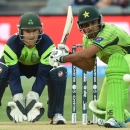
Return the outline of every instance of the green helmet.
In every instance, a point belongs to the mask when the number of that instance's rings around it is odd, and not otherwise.
[[[82,24],[96,20],[98,20],[99,19],[101,24],[102,20],[101,22],[101,16],[96,8],[97,7],[91,6],[86,6],[84,7],[79,10],[78,17],[78,21],[77,22],[79,27],[81,24]]]
[[[40,19],[38,15],[32,12],[26,12],[28,13],[24,13],[20,18],[19,24],[19,28],[20,30],[23,29],[38,29],[42,28],[42,25]]]

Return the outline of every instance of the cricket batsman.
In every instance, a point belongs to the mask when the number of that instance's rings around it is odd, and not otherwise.
[[[78,15],[78,19],[77,23],[79,31],[83,34],[83,47],[84,49],[76,53],[65,56],[59,49],[55,50],[58,54],[53,56],[54,52],[51,53],[50,58],[50,63],[53,67],[54,62],[56,62],[56,61],[61,63],[70,62],[83,70],[90,71],[94,70],[94,65],[96,56],[97,56],[101,59],[100,60],[107,64],[107,67],[105,72],[106,76],[98,101],[91,102],[91,104],[89,104],[89,108],[93,111],[93,113],[99,117],[99,115],[104,115],[105,122],[104,122],[103,126],[110,128],[125,128],[126,124],[125,123],[130,121],[130,114],[125,110],[128,99],[128,91],[129,83],[123,80],[123,76],[130,73],[130,35],[128,34],[123,30],[116,26],[112,24],[107,24],[103,22],[103,18],[102,16],[94,6],[85,6],[80,9]]]
[[[0,102],[3,95],[8,81],[11,92],[13,100],[8,102],[6,111],[9,119],[17,123],[26,120],[29,122],[34,122],[39,120],[43,115],[45,110],[43,104],[39,101],[43,91],[46,85],[48,86],[49,99],[48,106],[48,116],[51,120],[51,124],[65,124],[66,122],[63,116],[64,108],[64,99],[66,87],[67,73],[67,69],[63,66],[59,66],[54,69],[49,63],[49,56],[51,52],[54,47],[54,44],[51,38],[47,34],[43,33],[42,27],[43,26],[38,15],[32,12],[28,12],[21,15],[19,22],[18,28],[18,32],[10,37],[5,45],[3,54],[0,60]],[[23,88],[21,84],[21,76],[26,76],[27,78],[36,77],[31,90],[25,96],[23,93]],[[61,49],[59,44],[58,48],[63,52],[64,48]]]

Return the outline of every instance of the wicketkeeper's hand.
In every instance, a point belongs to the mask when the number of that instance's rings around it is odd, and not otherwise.
[[[38,93],[31,91],[26,95],[26,104],[27,118],[29,122],[33,122],[37,121],[43,116],[45,109],[43,108],[43,104],[39,102],[39,97]]]
[[[25,106],[25,98],[23,94],[21,93],[17,94],[15,94],[13,98],[14,101],[10,102],[8,102],[8,105],[6,109],[7,114],[10,120],[16,122],[14,123],[23,122],[25,120],[27,120]]]

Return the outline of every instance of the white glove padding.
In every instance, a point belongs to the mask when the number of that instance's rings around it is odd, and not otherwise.
[[[33,122],[37,121],[43,116],[45,109],[43,108],[43,104],[39,102],[37,101],[39,101],[39,97],[38,93],[31,91],[27,94],[26,99],[26,105],[27,117],[29,122]]]
[[[8,101],[8,105],[6,109],[7,114],[10,120],[16,122],[14,123],[23,122],[25,120],[27,120],[25,106],[25,99],[23,95],[24,94],[17,94],[13,96],[14,100],[15,101],[9,102]]]
[[[67,46],[63,44],[58,44],[58,49],[61,50],[64,56],[69,54],[69,50],[68,46]]]

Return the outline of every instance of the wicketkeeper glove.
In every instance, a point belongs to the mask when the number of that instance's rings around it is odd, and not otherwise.
[[[27,118],[29,122],[33,122],[37,121],[43,116],[45,109],[43,108],[43,104],[39,102],[39,97],[38,93],[34,92],[35,91],[30,91],[26,96],[26,104]]]
[[[13,101],[12,102],[8,102],[8,105],[6,109],[7,114],[10,120],[16,122],[14,123],[23,122],[25,120],[27,120],[25,106],[25,98],[23,94],[21,93],[17,94],[16,93],[13,97]]]

